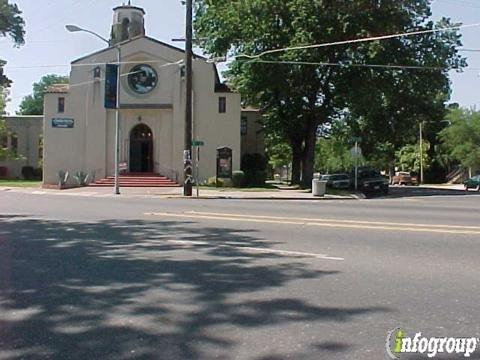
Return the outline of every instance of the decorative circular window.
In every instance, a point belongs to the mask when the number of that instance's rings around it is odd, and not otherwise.
[[[156,87],[158,80],[157,73],[152,67],[148,65],[142,64],[143,65],[138,65],[132,68],[128,77],[128,83],[131,89],[135,92],[139,94],[146,94],[152,91]]]

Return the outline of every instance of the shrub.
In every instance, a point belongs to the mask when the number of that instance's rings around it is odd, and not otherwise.
[[[31,166],[25,166],[21,168],[22,177],[27,180],[31,180],[35,178],[35,169]]]
[[[254,186],[264,186],[267,179],[267,171],[256,171],[254,177]]]
[[[6,178],[8,173],[8,168],[3,166],[0,166],[0,178]]]
[[[224,187],[224,180],[222,179],[217,179],[216,177],[212,177],[208,179],[207,186],[214,187]]]
[[[267,176],[266,170],[267,166],[267,159],[261,154],[256,153],[254,154],[246,154],[242,157],[241,166],[242,170],[245,175],[245,182],[246,186],[263,186],[266,180]]]
[[[232,174],[232,179],[233,187],[238,188],[243,187],[245,182],[245,175],[243,171],[234,171]]]
[[[38,180],[42,180],[43,178],[43,169],[41,168],[36,168],[34,174],[35,179]]]

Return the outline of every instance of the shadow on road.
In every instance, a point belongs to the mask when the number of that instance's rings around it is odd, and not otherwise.
[[[274,244],[252,236],[256,232],[222,228],[195,228],[189,222],[159,221],[103,221],[94,223],[66,222],[36,219],[14,215],[0,217],[0,359],[26,358],[31,359],[211,359],[215,350],[221,359],[228,359],[228,352],[240,343],[231,328],[243,330],[302,321],[310,322],[323,321],[347,322],[355,317],[389,310],[381,307],[342,308],[317,306],[293,296],[285,297],[269,294],[266,298],[250,297],[256,292],[278,289],[293,281],[340,275],[335,271],[318,271],[299,259],[283,258],[267,253],[254,254],[242,250],[242,246],[267,248]],[[312,351],[329,353],[347,351],[351,345],[340,343],[312,343]]]

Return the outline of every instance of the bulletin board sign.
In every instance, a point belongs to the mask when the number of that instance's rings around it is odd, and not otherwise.
[[[74,128],[74,119],[68,118],[53,118],[52,121],[52,128],[58,128],[69,129]]]

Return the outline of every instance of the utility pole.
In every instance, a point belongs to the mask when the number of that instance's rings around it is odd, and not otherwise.
[[[193,23],[193,7],[192,0],[186,0],[186,34],[185,57],[186,97],[185,102],[186,106],[185,113],[185,130],[184,153],[184,196],[192,196],[193,169],[192,166],[192,105],[192,60],[193,54],[192,50],[193,30],[192,21]]]
[[[359,157],[358,150],[358,139],[356,139],[355,142],[355,191],[358,191],[358,155]]]
[[[423,164],[423,124],[421,121],[419,125],[419,129],[420,155],[420,184],[423,184],[424,177]]]

